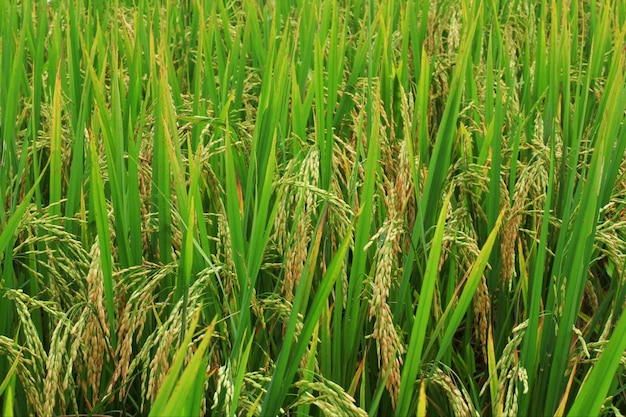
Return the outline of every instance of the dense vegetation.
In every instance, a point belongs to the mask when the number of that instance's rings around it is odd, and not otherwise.
[[[625,1],[529,0],[352,1],[162,0],[5,0],[0,8],[0,270],[0,414],[49,416],[77,412],[134,415],[440,416],[571,416],[620,415],[626,412],[626,80],[626,5]]]

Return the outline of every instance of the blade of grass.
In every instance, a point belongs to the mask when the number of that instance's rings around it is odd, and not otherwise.
[[[380,115],[376,112],[371,119],[372,127],[368,143],[367,154],[365,165],[365,177],[359,200],[359,213],[357,219],[353,253],[350,268],[346,309],[341,331],[342,349],[344,353],[341,364],[346,367],[355,355],[355,351],[358,347],[354,342],[357,338],[360,323],[359,314],[361,307],[361,294],[367,259],[366,245],[370,238],[370,231],[372,220],[374,196],[380,147],[378,133]],[[347,369],[343,369],[344,376]]]
[[[449,190],[440,212],[434,236],[432,241],[424,278],[419,296],[419,300],[414,319],[406,356],[407,360],[402,370],[399,396],[396,411],[396,416],[404,416],[409,415],[409,409],[415,393],[414,384],[417,378],[421,364],[426,331],[430,321],[432,301],[438,274],[438,270],[443,244],[444,227],[453,190]]]
[[[97,75],[95,68],[89,66],[89,72],[93,88],[96,105],[99,126],[101,130],[105,150],[109,183],[111,191],[111,203],[114,210],[115,220],[114,224],[118,246],[120,262],[125,267],[130,266],[130,254],[126,208],[124,164],[124,153],[120,123],[119,108],[119,85],[116,79],[112,80],[111,105],[112,109],[110,111],[106,101],[106,90],[103,78],[106,70],[106,65],[102,64],[101,75]],[[110,70],[114,75],[118,69],[112,67]],[[99,167],[93,164],[91,169]],[[113,52],[113,57],[118,56]]]
[[[13,376],[19,363],[22,358],[21,351],[15,359],[12,364],[4,378],[0,384],[0,395],[1,397],[8,388],[6,399],[8,399],[8,395],[11,395],[12,387],[9,386],[15,383]],[[12,407],[9,408],[12,410]]]
[[[426,379],[422,379],[420,385],[419,393],[418,396],[417,417],[427,417],[427,407],[426,384]]]
[[[603,98],[602,129],[599,131],[585,183],[579,185],[580,195],[579,205],[570,225],[571,229],[567,230],[569,238],[567,248],[561,259],[556,258],[555,263],[559,268],[555,274],[557,278],[557,288],[564,288],[564,298],[557,301],[556,307],[562,314],[557,318],[558,328],[553,354],[553,360],[550,371],[545,412],[552,414],[556,408],[564,387],[563,382],[571,345],[572,329],[578,317],[587,278],[585,272],[588,268],[594,243],[599,212],[604,203],[601,199],[606,194],[604,190],[614,186],[604,181],[612,158],[613,142],[620,118],[623,113],[626,102],[622,96],[624,89],[624,57],[613,63],[607,82],[608,90]]]
[[[16,381],[16,375],[12,375],[7,378],[6,392],[3,398],[4,398],[2,409],[2,415],[6,417],[12,417],[15,415],[14,410],[14,405]],[[1,394],[2,390],[0,390],[0,396]]]
[[[62,145],[61,126],[62,122],[61,117],[61,94],[60,61],[57,66],[57,77],[54,84],[54,91],[52,107],[52,124],[50,158],[50,198],[49,196],[50,211],[53,216],[59,216],[61,212],[60,204],[62,189]]]
[[[91,176],[90,193],[92,202],[92,206],[90,210],[94,215],[96,222],[97,234],[100,250],[100,260],[102,272],[105,295],[106,311],[108,320],[112,347],[114,350],[117,344],[116,335],[114,294],[113,271],[110,233],[109,229],[108,214],[102,177],[99,169],[98,154],[96,148],[95,140],[91,139],[89,144],[90,148],[91,162]]]
[[[439,361],[450,348],[452,340],[472,300],[485,269],[495,241],[500,229],[504,217],[505,211],[503,210],[500,214],[493,229],[490,233],[477,258],[473,265],[457,303],[451,302],[447,307],[433,334],[438,336],[444,324],[446,328],[443,336],[440,340],[439,349],[434,361]],[[427,349],[428,353],[432,344],[437,338],[433,338]],[[451,315],[447,320],[448,315]]]
[[[232,399],[233,397],[231,408],[233,410],[237,410],[240,394],[244,385],[244,378],[246,374],[247,367],[252,345],[253,345],[254,337],[250,337],[245,347],[244,351],[240,354],[236,364],[237,371],[233,383],[233,392]]]
[[[305,318],[303,326],[297,341],[294,342],[294,334],[299,312],[298,305],[302,303],[305,295],[310,294],[312,276],[315,270],[323,225],[325,218],[324,214],[320,220],[316,237],[305,268],[306,276],[302,278],[297,291],[284,340],[284,344],[279,354],[271,381],[268,387],[262,410],[262,415],[277,415],[284,400],[287,390],[290,386],[297,371],[300,360],[309,343],[314,330],[319,320],[328,297],[341,270],[341,266],[347,253],[352,236],[352,226],[345,236],[330,263],[316,291],[309,309],[304,316]]]
[[[153,177],[152,204],[152,211],[158,214],[157,246],[153,249],[158,250],[160,262],[167,265],[171,260],[172,224],[172,220],[170,196],[171,192],[170,165],[165,142],[164,123],[156,123],[153,142],[153,157],[152,161]],[[155,42],[157,41],[155,34],[151,31],[149,42],[150,67],[155,73],[157,70]],[[161,89],[163,83],[162,78],[153,73],[151,87],[153,97],[162,97]],[[158,100],[154,108],[154,120],[163,120],[164,116],[163,102]],[[167,286],[173,286],[172,281],[168,279]]]
[[[620,364],[623,354],[626,350],[626,314],[622,313],[620,318],[616,325],[612,335],[597,361],[586,376],[584,381],[567,415],[569,417],[596,416],[600,415],[601,409]]]
[[[191,341],[198,323],[201,309],[199,309],[192,322],[187,335],[180,345],[173,362],[154,402],[150,411],[150,416],[165,416],[198,415],[201,407],[201,394],[206,376],[205,372],[208,359],[205,354],[213,335],[215,320],[204,330],[201,342],[186,367],[181,373],[188,350]]]
[[[548,232],[550,228],[550,218],[553,204],[552,203],[555,182],[556,146],[552,143],[550,158],[550,169],[546,194],[546,199],[541,224],[540,238],[536,256],[534,262],[534,268],[531,276],[528,313],[529,329],[540,329],[540,309],[542,301],[543,285],[546,263],[546,258],[548,250]],[[527,371],[528,375],[529,386],[533,388],[539,364],[540,354],[540,348],[539,343],[541,339],[541,333],[532,331],[525,333],[524,338],[523,347],[521,353],[521,362]],[[527,413],[530,406],[531,396],[521,397],[520,406],[521,413]]]
[[[487,348],[488,360],[489,384],[492,414],[495,417],[501,417],[503,409],[502,405],[501,394],[498,389],[499,385],[497,370],[497,361],[494,347],[492,331],[492,326],[489,324],[488,333],[488,344]]]

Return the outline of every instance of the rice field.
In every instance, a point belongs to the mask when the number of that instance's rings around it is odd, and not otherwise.
[[[363,0],[206,0],[4,0],[0,18],[0,416],[104,415],[113,416],[623,416],[626,412],[626,5],[623,0],[439,0],[435,1]]]

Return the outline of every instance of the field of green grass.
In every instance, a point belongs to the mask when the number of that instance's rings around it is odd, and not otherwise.
[[[50,0],[3,0],[0,17],[0,416],[55,416],[84,413],[130,416],[620,416],[626,414],[626,8],[624,0],[347,0]]]

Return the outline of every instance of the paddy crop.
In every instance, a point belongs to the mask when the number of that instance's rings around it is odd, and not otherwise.
[[[118,415],[357,416],[611,416],[626,412],[626,5],[623,1],[529,0],[394,1],[120,0],[7,0],[0,10],[0,192],[0,414],[49,416],[82,413]]]

